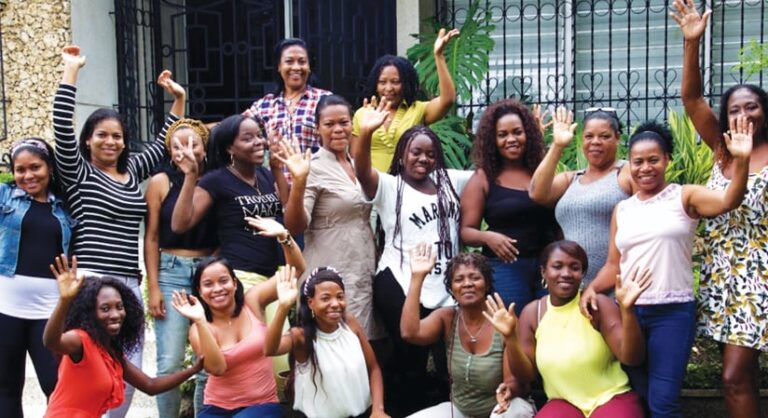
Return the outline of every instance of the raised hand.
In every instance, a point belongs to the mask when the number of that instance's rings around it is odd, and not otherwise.
[[[637,266],[631,270],[629,275],[626,280],[622,281],[621,276],[617,274],[615,288],[615,296],[619,306],[625,309],[633,307],[640,295],[652,284],[651,275],[651,271],[647,268],[640,271]]]
[[[516,262],[519,251],[516,247],[517,240],[511,238],[501,233],[490,231],[484,231],[484,241],[487,247],[491,249],[498,258],[505,262]]]
[[[174,148],[179,151],[176,155],[174,163],[184,174],[198,174],[199,165],[194,154],[194,138],[191,134],[188,138],[186,146],[182,145],[181,141],[174,135],[172,139],[173,145]]]
[[[734,118],[731,118],[729,122],[729,132],[723,133],[727,149],[734,158],[748,158],[752,151],[754,127],[752,121],[751,123],[745,115],[739,115]]]
[[[68,45],[63,48],[61,53],[62,59],[65,65],[77,68],[80,68],[84,66],[86,62],[86,58],[84,55],[80,55],[80,47],[76,45]]]
[[[302,155],[298,144],[290,144],[286,139],[281,139],[277,141],[277,152],[274,153],[274,157],[287,167],[291,175],[295,179],[306,179],[309,173],[311,156],[311,150],[307,149]],[[272,151],[272,145],[270,145],[270,151]]]
[[[483,314],[499,333],[507,338],[513,336],[515,332],[518,323],[518,319],[515,314],[514,309],[514,303],[510,304],[509,308],[505,309],[504,304],[498,293],[495,293],[493,297],[488,294],[486,301],[486,309]]]
[[[424,242],[421,242],[415,247],[411,249],[409,253],[410,259],[410,266],[412,275],[423,277],[429,274],[434,267],[436,260],[436,255],[432,250],[432,245]]]
[[[298,293],[296,273],[295,267],[287,265],[275,274],[278,298],[279,305],[287,309],[289,309],[295,305],[298,298]]]
[[[51,271],[56,278],[61,299],[66,300],[71,300],[77,295],[84,281],[84,277],[83,273],[77,274],[77,260],[75,256],[72,257],[72,265],[70,266],[66,255],[63,254],[55,258],[55,263],[49,265]]]
[[[439,31],[434,44],[434,55],[438,56],[442,56],[445,48],[449,41],[460,34],[459,29],[452,29],[447,32],[445,28],[441,28]]]
[[[263,218],[259,216],[252,217],[246,217],[244,218],[250,227],[257,231],[257,234],[266,237],[276,237],[280,239],[286,239],[289,234],[286,228],[281,224],[272,218]]]
[[[674,0],[673,5],[677,12],[670,13],[670,17],[677,22],[681,29],[685,40],[692,40],[701,38],[705,32],[707,21],[712,12],[711,10],[707,10],[703,15],[699,14],[694,4],[694,0]]]
[[[157,80],[157,84],[161,86],[167,92],[172,95],[176,98],[184,98],[186,94],[184,88],[173,80],[171,71],[167,70],[163,70],[159,75]]]
[[[360,109],[364,109],[360,121],[360,131],[372,132],[374,131],[383,125],[389,116],[388,109],[390,105],[389,100],[382,99],[379,103],[374,96],[369,103],[367,99],[364,99],[363,107]]]
[[[540,104],[534,104],[532,108],[532,113],[535,119],[537,120],[539,128],[542,133],[543,134],[547,128],[551,126],[554,122],[554,118],[550,118],[549,122],[545,122],[546,117],[550,114],[549,109],[542,112]]]
[[[173,308],[177,310],[181,315],[194,322],[205,321],[205,310],[199,300],[194,295],[187,295],[186,291],[182,290],[181,292],[177,291],[173,292],[171,301]]]
[[[573,112],[568,110],[564,107],[560,106],[556,110],[553,116],[553,145],[557,145],[563,147],[567,146],[573,138],[577,123],[573,123]]]

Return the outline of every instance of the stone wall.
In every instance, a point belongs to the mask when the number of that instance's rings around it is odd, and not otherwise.
[[[50,141],[54,140],[51,123],[51,101],[61,74],[60,49],[71,40],[70,16],[70,2],[65,0],[0,0],[0,23],[2,31],[3,74],[5,79],[5,87],[7,130],[8,138],[4,141],[0,141],[0,152],[6,152],[14,140],[27,136],[38,136]]]

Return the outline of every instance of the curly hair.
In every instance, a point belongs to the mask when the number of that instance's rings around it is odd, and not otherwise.
[[[205,124],[199,120],[187,118],[183,118],[174,122],[167,130],[165,136],[165,141],[166,149],[170,152],[172,146],[171,142],[173,135],[177,130],[186,129],[190,129],[196,133],[201,139],[203,147],[207,147],[209,135],[209,130]]]
[[[719,124],[721,133],[729,132],[730,128],[729,108],[728,105],[731,97],[737,90],[745,89],[757,96],[759,104],[764,116],[764,125],[762,129],[763,138],[754,138],[755,142],[759,140],[766,141],[768,133],[768,95],[765,90],[757,86],[750,84],[738,84],[729,88],[722,94],[719,111]],[[723,136],[721,134],[715,154],[715,160],[719,162],[724,168],[730,164],[732,157],[726,146]],[[754,127],[757,133],[758,127]]]
[[[103,121],[108,120],[114,120],[118,122],[121,128],[123,135],[123,141],[125,146],[118,157],[117,166],[118,173],[126,173],[128,168],[128,163],[130,155],[128,148],[129,140],[124,121],[121,115],[113,109],[101,108],[94,111],[86,120],[82,128],[79,138],[79,150],[81,154],[86,161],[91,161],[91,152],[87,142],[93,135],[97,125]]]
[[[97,278],[87,277],[68,312],[65,321],[65,330],[82,329],[98,344],[114,355],[117,361],[123,362],[124,356],[129,356],[139,349],[143,337],[145,321],[141,303],[130,288],[119,280],[108,276]],[[98,320],[96,316],[97,306],[97,296],[103,287],[110,287],[114,289],[120,294],[125,312],[125,316],[119,334],[114,337],[110,336]]]
[[[510,114],[518,115],[524,126],[526,137],[523,165],[528,171],[532,175],[544,156],[544,140],[537,121],[530,110],[524,104],[512,99],[506,99],[491,104],[484,112],[479,122],[473,149],[473,160],[476,167],[484,170],[489,182],[495,180],[501,172],[503,163],[496,142],[496,124],[504,116]]]
[[[404,102],[408,105],[413,104],[419,92],[420,87],[418,75],[413,65],[406,59],[402,57],[391,55],[384,55],[377,60],[374,65],[369,74],[363,97],[368,98],[372,96],[378,96],[377,89],[379,78],[383,69],[388,66],[394,66],[398,71],[402,87],[401,96]]]
[[[239,316],[245,303],[245,291],[244,286],[241,281],[237,279],[232,265],[228,260],[220,256],[211,256],[203,259],[197,264],[192,279],[192,294],[199,300],[203,307],[207,321],[212,323],[213,317],[210,308],[203,299],[200,292],[200,284],[204,271],[212,265],[218,263],[223,265],[228,271],[231,277],[235,282],[236,288],[234,297],[235,303],[235,307],[232,316],[233,319]]]
[[[487,258],[480,253],[474,252],[464,252],[457,255],[450,260],[447,265],[443,281],[446,291],[456,300],[455,296],[452,292],[451,286],[454,275],[457,269],[461,266],[468,266],[473,267],[478,270],[483,277],[486,285],[486,296],[494,294],[493,281],[493,270]]]
[[[673,135],[669,128],[665,125],[654,120],[649,120],[640,124],[630,138],[628,147],[630,152],[635,144],[641,141],[650,140],[656,142],[667,155],[671,156],[673,152],[673,146],[674,142]]]
[[[403,254],[401,222],[401,209],[405,182],[403,178],[404,170],[403,159],[413,139],[420,135],[424,135],[431,140],[435,157],[435,165],[433,171],[429,174],[435,183],[437,189],[438,225],[438,234],[440,242],[451,242],[451,236],[449,223],[450,201],[459,202],[459,196],[454,187],[448,174],[443,151],[439,137],[428,127],[421,125],[416,125],[405,131],[397,144],[388,173],[398,178],[396,197],[396,216],[393,234],[393,245],[398,235],[400,245],[394,244],[400,253],[401,265],[404,260]]]

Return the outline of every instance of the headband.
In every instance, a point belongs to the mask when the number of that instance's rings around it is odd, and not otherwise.
[[[46,158],[50,158],[49,150],[46,145],[42,140],[34,138],[27,138],[18,141],[13,144],[11,150],[11,158],[14,159],[21,150],[28,149],[33,149],[43,154]]]
[[[165,144],[167,149],[170,150],[172,145],[172,138],[174,133],[178,130],[187,128],[193,130],[201,139],[203,146],[206,147],[208,142],[209,132],[208,128],[199,120],[187,118],[182,118],[171,124],[166,133],[165,138]]]
[[[318,277],[322,273],[327,271],[333,273],[337,276],[340,276],[339,272],[334,268],[330,266],[326,266],[328,267],[323,267],[315,268],[311,273],[307,279],[305,280],[302,292],[305,297],[309,297],[308,296],[309,283],[312,281],[316,281]]]

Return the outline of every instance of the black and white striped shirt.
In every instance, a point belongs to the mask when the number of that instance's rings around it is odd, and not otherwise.
[[[142,153],[130,157],[127,167],[128,180],[124,183],[115,180],[107,174],[94,167],[80,153],[73,123],[76,87],[61,83],[54,98],[53,123],[55,138],[55,159],[58,178],[62,184],[71,215],[78,221],[74,231],[72,253],[77,256],[79,267],[99,273],[138,277],[140,273],[138,261],[138,244],[140,224],[146,213],[146,204],[139,184],[148,177],[154,166],[161,162],[166,153],[164,138],[167,128],[178,118],[170,113],[157,138]]]

